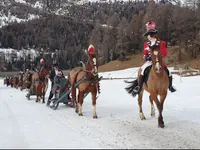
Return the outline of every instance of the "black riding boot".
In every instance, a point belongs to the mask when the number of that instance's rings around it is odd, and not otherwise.
[[[171,75],[169,78],[169,91],[174,92],[177,90],[172,86],[172,79],[173,79]],[[169,75],[169,71],[167,67],[164,68],[164,69],[167,73],[168,77]]]
[[[139,76],[138,86],[135,87],[134,92],[138,94],[139,95],[142,89],[144,78],[144,76],[142,75]]]
[[[169,91],[173,92],[172,93],[176,91],[176,90],[172,85],[172,76],[170,76],[169,79]]]

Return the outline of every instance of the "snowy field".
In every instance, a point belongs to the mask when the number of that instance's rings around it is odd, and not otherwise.
[[[190,77],[184,77],[180,83],[180,77],[174,75],[174,84],[178,91],[173,94],[169,92],[165,102],[163,114],[165,125],[164,129],[158,128],[157,123],[157,115],[154,119],[150,115],[150,104],[148,99],[148,95],[145,91],[143,101],[143,110],[147,120],[141,121],[139,117],[139,110],[137,100],[126,93],[124,89],[127,85],[121,80],[101,80],[101,94],[97,102],[97,114],[99,118],[95,120],[92,117],[92,111],[91,96],[86,97],[83,107],[84,116],[79,116],[75,113],[73,108],[69,108],[62,104],[61,103],[56,111],[52,110],[41,103],[35,103],[35,95],[29,102],[25,96],[27,91],[22,91],[9,87],[3,86],[3,79],[0,79],[0,148],[136,148],[200,148],[200,76]],[[137,76],[132,74],[138,69],[136,68],[119,71],[103,73],[100,74],[106,77],[110,76],[115,77],[124,77]],[[48,95],[47,93],[46,98],[47,100]]]

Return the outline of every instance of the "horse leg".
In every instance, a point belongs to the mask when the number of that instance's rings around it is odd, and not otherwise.
[[[163,117],[162,115],[164,102],[166,98],[167,94],[167,92],[163,93],[160,97],[160,104],[156,107],[159,107],[159,111],[158,124],[159,127],[164,128],[164,124]]]
[[[97,119],[98,117],[96,111],[96,101],[97,89],[95,89],[95,92],[92,92],[92,100],[93,110],[92,108],[93,115],[93,119]]]
[[[45,87],[47,85],[43,85],[42,100],[43,100],[42,103],[45,103],[45,92],[46,94]]]
[[[149,96],[149,100],[151,105],[151,116],[154,117],[155,115],[155,110],[153,102],[153,98],[152,100],[151,96]]]
[[[39,102],[39,97],[37,93],[36,96],[36,102]]]
[[[162,115],[164,101],[166,97],[166,93],[163,93],[160,97],[160,102],[158,99],[157,95],[153,94],[151,96],[152,100],[153,99],[157,106],[159,112],[158,121],[158,127],[164,128],[163,116]]]
[[[36,90],[36,102],[39,102],[40,101],[40,97],[38,91]],[[37,89],[39,88],[35,88]]]
[[[82,110],[82,106],[83,102],[84,92],[80,91],[79,90],[78,97],[78,114],[79,116],[83,116]]]
[[[40,85],[37,85],[36,88],[36,102],[39,102],[40,100]]]
[[[138,100],[139,110],[139,115],[141,119],[142,120],[146,120],[146,119],[143,113],[142,107],[142,103],[143,91],[145,90],[142,90],[138,96]]]
[[[71,91],[72,99],[75,105],[75,112],[78,113],[78,105],[76,99],[76,88],[72,87],[71,86]]]
[[[43,98],[42,101],[43,99],[42,103],[45,103],[45,91],[43,91],[43,95],[42,96]]]

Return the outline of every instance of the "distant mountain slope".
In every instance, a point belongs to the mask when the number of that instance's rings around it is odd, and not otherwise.
[[[0,0],[0,28],[11,23],[16,22],[18,23],[27,21],[44,16],[47,13],[52,13],[58,15],[62,15],[73,16],[74,11],[73,10],[75,5],[87,5],[93,3],[110,3],[119,1],[117,0]],[[180,1],[181,4],[185,1],[183,0],[155,0],[155,2],[160,2],[176,4]],[[120,1],[121,2],[134,2],[134,0],[120,0]],[[142,0],[140,1],[144,1],[146,0]],[[79,9],[78,6],[77,9]],[[91,13],[93,12],[88,12]]]

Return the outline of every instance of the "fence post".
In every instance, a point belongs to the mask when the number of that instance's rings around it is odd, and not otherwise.
[[[108,76],[109,79],[112,80],[111,73],[109,73]]]
[[[180,81],[181,83],[182,81],[182,68],[179,68]]]

